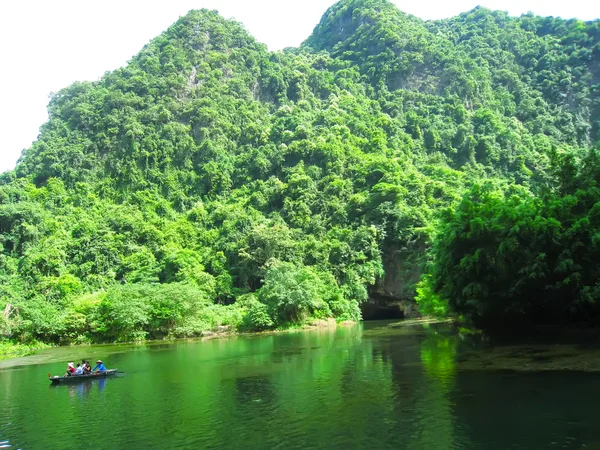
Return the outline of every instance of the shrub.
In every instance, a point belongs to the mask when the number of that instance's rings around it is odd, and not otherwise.
[[[110,340],[123,341],[139,340],[145,338],[147,332],[144,330],[150,322],[150,305],[147,298],[151,295],[150,285],[126,285],[116,287],[109,290],[101,302],[98,309],[99,320],[95,331]]]
[[[98,305],[93,328],[96,334],[108,337],[110,340],[125,341],[149,338],[162,338],[166,336],[179,337],[189,337],[200,336],[202,331],[213,330],[222,325],[236,327],[242,323],[243,317],[241,309],[235,305],[226,306],[213,303],[212,288],[185,283],[172,283],[168,284],[143,284],[115,286],[107,291]],[[89,304],[90,300],[86,302],[82,301],[80,305]]]
[[[417,294],[415,299],[418,305],[420,312],[424,315],[439,317],[446,317],[448,314],[448,303],[439,295],[435,293],[432,284],[432,275],[423,275],[416,288],[416,292]]]
[[[269,314],[277,324],[300,322],[313,315],[324,317],[331,316],[331,311],[324,299],[331,294],[325,284],[315,271],[308,267],[297,267],[292,263],[277,262],[268,269],[264,285],[258,292],[259,300],[267,306]]]
[[[272,328],[274,326],[274,322],[269,314],[267,305],[263,304],[257,300],[247,308],[246,314],[244,318],[244,324],[248,329],[260,331]]]
[[[340,297],[333,300],[329,302],[329,306],[333,315],[339,321],[351,320],[352,321],[360,321],[362,316],[358,303],[355,301],[345,299],[340,296]]]
[[[48,342],[57,342],[64,331],[64,314],[60,312],[57,307],[42,297],[38,296],[18,304],[20,314],[23,319],[17,328],[13,333],[20,334],[20,340],[26,342],[32,339],[39,339]]]

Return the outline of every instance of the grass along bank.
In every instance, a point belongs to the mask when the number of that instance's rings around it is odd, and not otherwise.
[[[23,344],[16,342],[5,340],[0,340],[0,360],[7,359],[15,358],[25,356],[32,354],[41,349],[50,347],[50,345],[40,342],[33,342],[29,344]]]

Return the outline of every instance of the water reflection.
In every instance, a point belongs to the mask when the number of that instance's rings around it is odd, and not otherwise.
[[[69,384],[56,385],[50,384],[49,387],[50,390],[66,390],[70,398],[81,397],[87,397],[94,390],[100,393],[104,391],[107,382],[107,378],[100,378],[96,379],[92,379],[82,380],[75,383]]]
[[[236,403],[243,404],[251,402],[258,402],[263,403],[263,405],[273,404],[275,402],[276,398],[275,390],[271,383],[270,378],[263,376],[240,378],[235,380],[235,393]]]
[[[456,443],[452,396],[454,389],[456,370],[456,361],[459,342],[456,336],[435,328],[426,327],[427,333],[421,344],[420,356],[427,379],[426,384],[428,388],[424,390],[426,396],[422,401],[431,408],[426,415],[421,415],[422,421],[421,427],[424,432],[417,437],[414,448],[433,448],[434,444],[438,448],[459,448],[462,444]]]
[[[84,383],[79,383],[77,387],[77,392],[79,396],[84,396],[89,395],[90,392],[92,387],[92,383],[90,382],[82,382]]]
[[[452,334],[447,330],[425,326],[426,334],[420,345],[420,358],[427,375],[432,378],[451,389],[456,371],[456,365],[459,341],[456,335]]]
[[[380,389],[388,386],[389,390],[381,404],[386,428],[384,433],[389,435],[387,442],[399,441],[393,436],[403,436],[399,448],[414,449],[442,449],[459,448],[455,438],[455,423],[453,419],[453,406],[452,395],[456,377],[456,362],[459,342],[454,334],[435,326],[425,327],[418,326],[410,329],[394,330],[380,329],[375,333],[365,333],[369,336],[375,335],[372,357],[373,365],[381,361],[388,370],[391,385],[387,385],[385,381],[377,383]],[[372,372],[372,366],[365,370]],[[389,411],[384,408],[391,404]]]
[[[463,343],[446,327],[396,329],[368,324],[358,327],[201,342],[180,342],[113,354],[110,362],[128,373],[118,380],[102,379],[43,390],[44,376],[53,366],[29,366],[18,370],[0,371],[0,440],[9,440],[18,448],[60,448],[66,442],[99,442],[96,448],[286,448],[340,448],[463,449],[548,448],[553,441],[569,449],[592,443],[597,429],[593,419],[600,395],[594,392],[599,377],[558,374],[509,374],[502,372],[466,370],[458,355],[464,355]],[[100,409],[101,415],[88,413]]]

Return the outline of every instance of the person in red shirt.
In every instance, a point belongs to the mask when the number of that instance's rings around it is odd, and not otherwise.
[[[69,364],[68,362],[68,367],[65,376],[71,376],[75,374],[75,370],[74,363],[70,362]]]

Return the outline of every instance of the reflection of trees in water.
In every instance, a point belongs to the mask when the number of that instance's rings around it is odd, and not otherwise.
[[[204,342],[200,344],[179,345],[175,352],[160,352],[147,360],[132,354],[128,366],[144,361],[139,371],[122,379],[108,379],[103,393],[98,382],[73,387],[76,397],[72,400],[64,389],[57,391],[54,400],[56,414],[43,418],[48,426],[69,423],[70,430],[94,430],[122,446],[131,442],[144,443],[153,448],[169,448],[177,438],[191,448],[272,448],[278,446],[301,448],[368,448],[374,441],[392,447],[416,449],[449,447],[453,436],[452,409],[448,399],[455,375],[452,366],[454,348],[450,339],[433,333],[388,331],[378,334],[364,333],[357,327],[308,332]],[[89,408],[99,408],[110,417],[127,417],[114,421],[90,420]],[[48,412],[48,397],[45,403],[36,409]],[[53,436],[49,442],[61,442],[62,436]],[[87,395],[89,402],[78,401]]]
[[[391,427],[399,445],[403,448],[412,449],[444,449],[451,448],[454,440],[454,425],[451,395],[453,389],[455,373],[455,364],[458,345],[457,337],[449,333],[444,333],[442,328],[416,328],[410,332],[400,331],[379,339],[373,354],[375,360],[379,355],[391,368],[391,399],[392,411],[386,419],[386,426]]]
[[[435,329],[429,329],[427,334],[420,347],[420,359],[427,374],[430,378],[435,379],[440,383],[451,389],[456,372],[456,362],[459,340],[456,335],[439,331]]]
[[[348,327],[313,333],[304,333],[307,352],[290,363],[277,377],[277,385],[280,389],[278,420],[289,433],[298,435],[298,427],[301,423],[302,433],[310,439],[289,443],[290,446],[318,448],[342,448],[348,446],[359,448],[367,448],[379,431],[372,426],[373,419],[384,405],[388,404],[389,369],[381,358],[373,359],[373,342],[369,339],[362,339],[361,327]]]
[[[422,431],[418,437],[415,448],[446,449],[456,446],[455,423],[452,396],[455,386],[456,362],[459,340],[455,334],[444,333],[435,328],[430,328],[427,333],[425,339],[421,342],[420,357],[426,377],[425,381],[428,388],[423,391],[423,403],[427,408],[427,414],[421,414],[422,421],[421,425]]]
[[[260,402],[262,406],[266,408],[275,403],[277,396],[270,377],[266,376],[253,376],[255,377],[236,378],[234,381],[234,390],[235,400],[240,408],[245,404],[251,402]]]
[[[226,423],[234,423],[238,424],[233,436],[230,431],[223,429],[219,434],[220,440],[226,448],[239,447],[239,443],[243,441],[245,448],[264,448],[268,439],[268,434],[272,432],[272,424],[276,420],[278,396],[276,387],[274,386],[272,377],[265,375],[256,375],[258,376],[237,377],[229,384],[232,389],[232,401],[231,408],[227,412],[228,417]],[[248,417],[252,417],[252,426],[248,428]],[[225,412],[224,408],[220,411]]]
[[[358,327],[354,329],[325,329],[274,336],[269,339],[270,348],[262,346],[259,352],[249,352],[240,366],[232,368],[235,378],[230,382],[234,403],[227,413],[230,417],[227,422],[239,423],[240,429],[235,432],[243,433],[243,438],[238,434],[237,439],[230,434],[221,441],[224,447],[233,447],[243,442],[245,448],[268,448],[282,444],[281,436],[295,436],[304,440],[309,437],[312,446],[321,445],[327,449],[330,436],[341,433],[349,426],[341,420],[345,415],[340,397],[344,385],[343,374],[351,361],[358,359],[353,357],[354,348],[360,340],[357,336]],[[285,442],[287,446],[302,446],[291,438]],[[353,390],[352,394],[356,399],[357,391]]]
[[[564,448],[569,449],[600,448],[598,429],[597,410],[600,399],[597,374],[569,371],[521,373],[481,369],[460,371],[457,376],[457,385],[454,411],[466,440],[473,443],[473,447],[494,450],[502,450],[511,446],[515,448]]]

